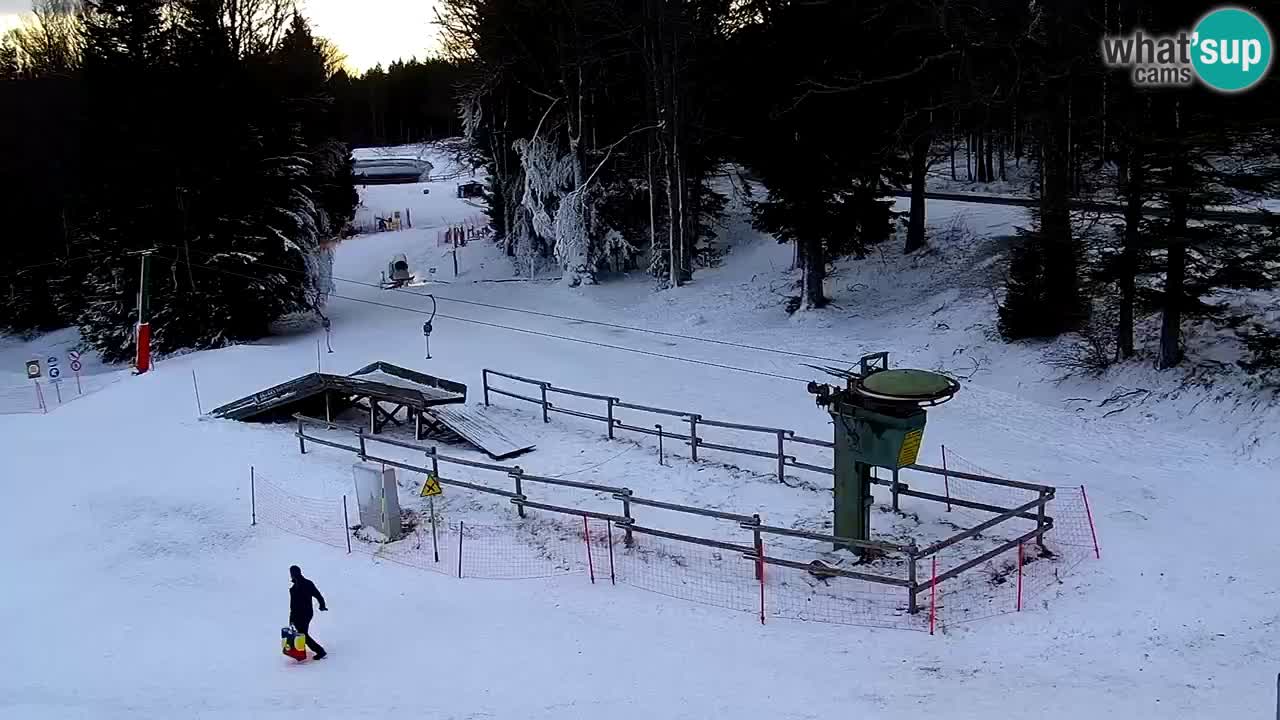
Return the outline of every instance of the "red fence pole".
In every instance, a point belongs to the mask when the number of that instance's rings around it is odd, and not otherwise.
[[[1083,501],[1085,506],[1087,516],[1090,526],[1092,538],[1095,549],[1095,553],[1096,559],[1100,559],[1100,551],[1097,540],[1095,527],[1087,497],[1084,484],[1080,486]]]
[[[951,511],[951,505],[949,501],[950,497],[949,490],[949,476],[947,473],[947,463],[945,445],[942,445],[942,462],[944,473],[944,490],[947,501],[947,512]]]
[[[612,528],[612,524],[610,520],[606,520],[608,536],[608,542],[611,584],[616,585],[616,580],[614,564]]]
[[[933,635],[936,623],[937,593],[937,556],[932,557],[930,605],[930,634]]]
[[[1017,589],[1016,611],[1020,612],[1022,605],[1023,571],[1024,549],[1024,545],[1021,541],[1018,546],[1018,566]]]
[[[589,568],[590,579],[593,585],[595,582],[594,569],[591,549],[590,545],[588,519],[584,514],[583,519],[584,537]]]

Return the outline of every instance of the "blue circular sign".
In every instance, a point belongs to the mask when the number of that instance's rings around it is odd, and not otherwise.
[[[1265,76],[1270,66],[1273,52],[1272,38],[1266,24],[1254,13],[1238,7],[1222,7],[1214,10],[1203,16],[1194,28],[1192,62],[1198,76],[1208,87],[1223,92],[1238,92],[1254,86]]]

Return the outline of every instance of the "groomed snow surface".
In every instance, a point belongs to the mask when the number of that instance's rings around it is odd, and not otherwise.
[[[791,251],[732,219],[720,237],[732,252],[684,289],[657,293],[642,275],[576,290],[548,281],[513,282],[509,260],[484,242],[459,249],[459,278],[435,228],[476,214],[445,183],[367,188],[365,205],[414,208],[415,229],[357,237],[338,247],[330,355],[317,324],[301,318],[262,343],[160,359],[154,371],[138,378],[85,356],[94,391],[47,413],[0,416],[0,464],[10,541],[2,546],[0,717],[11,718],[686,718],[1272,717],[1278,611],[1276,416],[1229,400],[1180,396],[1109,415],[1117,385],[1168,393],[1179,382],[1136,367],[1100,379],[1057,382],[1039,347],[1005,345],[989,336],[994,317],[989,288],[1007,234],[1028,220],[1016,209],[930,203],[933,250],[907,259],[893,251],[841,266],[831,285],[835,307],[790,318],[779,309],[791,278]],[[426,504],[415,496],[422,476],[401,472],[402,503],[420,523],[417,536],[389,551],[361,541],[348,556],[340,524],[319,542],[272,527],[326,518],[352,490],[352,454],[314,444],[301,456],[291,428],[197,419],[193,370],[205,410],[315,369],[346,374],[378,359],[466,383],[476,404],[485,367],[637,402],[827,439],[830,421],[798,380],[822,379],[805,358],[696,341],[695,337],[852,362],[862,353],[888,349],[893,365],[944,369],[968,377],[954,401],[931,411],[921,461],[939,465],[944,444],[955,467],[1070,488],[1087,485],[1102,548],[1032,594],[1016,614],[1008,578],[986,584],[1000,615],[972,622],[946,621],[935,634],[768,617],[649,592],[664,582],[683,598],[721,586],[689,587],[690,569],[726,567],[710,553],[627,561],[615,535],[616,585],[609,583],[604,525],[592,523],[594,586],[580,569],[587,556],[573,523],[533,510],[523,527],[503,499],[448,487],[436,503],[442,562],[456,562],[452,533],[465,522],[478,549],[467,568],[554,568],[552,578],[514,580],[457,579],[454,566],[427,573]],[[773,525],[828,529],[831,498],[821,476],[799,472],[778,484],[768,460],[713,453],[697,464],[675,443],[660,467],[652,437],[603,438],[603,425],[559,414],[545,425],[535,405],[498,397],[487,413],[538,443],[533,453],[508,461],[531,473],[634,489],[637,495],[762,516]],[[299,665],[280,655],[278,630],[287,620],[288,565],[296,563],[317,583],[331,606],[312,626],[331,656]],[[0,339],[0,386],[23,388],[23,361],[75,347],[74,331],[29,340]],[[876,533],[894,539],[944,533],[945,509],[904,497],[903,516],[876,510]],[[733,524],[635,508],[648,525],[749,543]],[[431,266],[448,281],[389,292],[370,287],[397,252],[425,279]],[[530,498],[618,512],[618,503],[606,495],[525,486]],[[490,538],[527,537],[540,550],[518,558],[479,553]],[[430,292],[440,301],[427,361],[421,331]],[[445,469],[445,475],[502,486],[499,476]],[[560,319],[552,314],[659,330],[663,335]],[[260,523],[250,526],[250,466],[254,467]],[[270,514],[293,496],[313,498],[280,518]],[[442,454],[483,461],[472,449],[441,444]],[[316,430],[315,435],[354,443],[351,432]]]

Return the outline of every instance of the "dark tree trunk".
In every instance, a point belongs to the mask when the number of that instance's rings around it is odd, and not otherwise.
[[[986,172],[987,182],[995,182],[995,177],[993,161],[993,146],[994,138],[993,134],[988,133],[985,142],[985,150]]]
[[[1002,182],[1007,180],[1006,169],[1006,149],[1007,135],[1001,134],[1000,138],[998,155],[999,173],[999,178]]]
[[[1041,126],[1042,180],[1040,200],[1040,240],[1043,244],[1046,329],[1051,336],[1079,329],[1087,315],[1085,302],[1081,295],[1078,272],[1079,251],[1073,238],[1069,208],[1070,188],[1070,171],[1068,153],[1067,109],[1060,90],[1056,92],[1052,85],[1048,89],[1048,106]]]
[[[1117,330],[1117,355],[1122,361],[1134,356],[1134,335],[1136,282],[1138,247],[1144,195],[1144,162],[1141,146],[1135,141],[1127,154],[1126,165],[1131,168],[1125,185],[1126,199],[1123,242],[1118,271],[1118,283],[1120,295]]]
[[[957,180],[956,164],[955,157],[956,149],[955,130],[953,125],[950,141],[950,174],[953,181]]]
[[[986,183],[989,179],[986,173],[986,166],[984,160],[984,132],[977,132],[975,135],[975,145],[974,150],[977,181],[981,183]]]
[[[1174,151],[1171,170],[1173,190],[1169,198],[1170,222],[1160,344],[1159,369],[1168,369],[1176,366],[1182,361],[1181,328],[1185,278],[1188,199],[1186,192],[1187,172],[1185,158],[1180,152]]]
[[[966,166],[967,182],[973,182],[974,178],[972,165],[973,153],[973,137],[972,133],[966,133]]]
[[[802,285],[802,308],[819,308],[827,305],[827,300],[823,293],[823,283],[825,276],[825,256],[821,240],[811,239],[800,240],[799,249],[803,268]]]
[[[911,190],[908,229],[904,253],[911,253],[926,246],[925,230],[926,210],[925,191],[929,149],[931,144],[931,135],[927,132],[918,133],[911,147],[910,165],[911,169]]]
[[[1022,134],[1021,119],[1016,98],[1015,96],[1013,112],[1013,135],[1015,166],[1020,168],[1020,161],[1023,154]]]
[[[1180,238],[1173,238],[1168,250],[1165,290],[1161,334],[1159,368],[1166,369],[1174,367],[1182,361],[1182,353],[1180,331],[1182,313],[1181,303],[1184,292],[1183,288],[1185,271],[1186,247]]]

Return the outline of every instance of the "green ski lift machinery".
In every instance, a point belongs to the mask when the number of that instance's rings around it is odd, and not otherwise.
[[[916,463],[926,421],[926,408],[938,405],[951,399],[960,387],[955,380],[934,372],[912,369],[889,369],[887,351],[861,357],[858,372],[827,367],[810,366],[844,380],[844,387],[810,382],[807,390],[816,396],[817,404],[827,409],[834,421],[834,536],[870,541],[870,513],[873,502],[871,488],[875,466],[892,471],[895,488],[899,469]],[[897,510],[897,492],[893,503]]]

